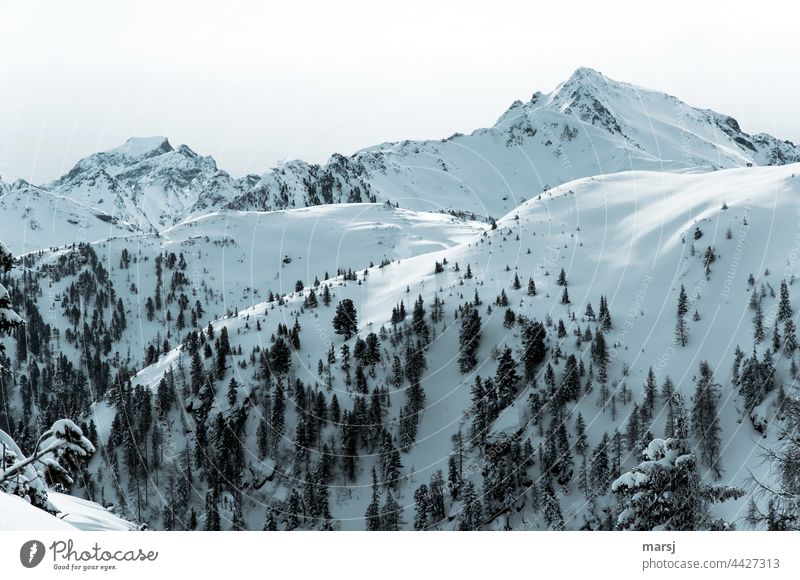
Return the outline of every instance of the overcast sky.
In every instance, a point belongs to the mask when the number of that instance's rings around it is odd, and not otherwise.
[[[492,124],[514,99],[528,99],[535,90],[550,91],[581,65],[595,68],[612,78],[671,93],[692,105],[711,108],[736,117],[745,131],[767,133],[800,142],[800,39],[797,9],[789,2],[721,2],[646,2],[416,1],[308,1],[262,2],[90,1],[14,2],[0,1],[0,174],[6,182],[21,177],[39,183],[58,177],[84,155],[118,145],[131,136],[166,135],[174,145],[185,143],[200,153],[214,155],[220,166],[235,175],[262,171],[283,158],[323,161],[333,152],[349,153],[381,141],[442,137]]]

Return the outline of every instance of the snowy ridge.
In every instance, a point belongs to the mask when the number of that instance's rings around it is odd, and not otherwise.
[[[68,197],[29,184],[23,180],[17,180],[0,198],[0,226],[5,242],[16,255],[81,241],[91,242],[121,235],[128,235],[139,230],[136,225],[119,218],[111,207],[108,213],[102,209],[85,204]]]
[[[83,158],[63,177],[39,187],[93,208],[144,232],[159,231],[192,217],[223,210],[267,211],[325,204],[392,201],[405,208],[421,211],[449,211],[468,216],[498,217],[546,189],[582,177],[631,170],[693,172],[753,165],[780,165],[800,161],[800,150],[793,144],[765,134],[750,135],[743,132],[734,118],[708,110],[696,109],[668,95],[613,80],[592,69],[581,68],[549,94],[537,93],[527,102],[515,101],[493,126],[440,140],[387,143],[369,147],[351,156],[334,154],[326,164],[310,164],[300,160],[286,161],[260,175],[249,175],[236,179],[217,167],[213,157],[199,155],[184,144],[174,148],[165,137],[131,138],[121,146]],[[9,186],[0,186],[0,197]]]
[[[758,165],[777,165],[800,161],[800,150],[794,145],[763,134],[752,136],[742,132],[734,119],[710,111],[696,109],[668,95],[615,81],[591,69],[581,68],[549,94],[536,93],[528,103],[514,102],[493,127],[438,141],[407,141],[372,146],[350,157],[335,156],[325,165],[311,165],[298,161],[287,162],[264,175],[258,184],[226,205],[238,209],[257,209],[348,201],[368,196],[377,202],[388,198],[404,207],[422,210],[454,209],[485,216],[500,216],[545,189],[581,177],[636,169],[681,172]]]

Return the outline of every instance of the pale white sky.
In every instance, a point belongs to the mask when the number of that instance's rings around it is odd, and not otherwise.
[[[7,181],[22,177],[37,183],[56,178],[86,154],[116,146],[130,136],[166,135],[174,145],[185,143],[200,153],[214,155],[220,166],[235,175],[263,171],[282,158],[324,161],[333,152],[349,153],[381,141],[442,137],[492,124],[514,99],[528,99],[535,90],[549,91],[581,65],[593,67],[613,78],[670,93],[695,106],[711,108],[738,118],[742,128],[800,142],[800,40],[797,9],[789,2],[656,2],[504,1],[293,1],[275,2],[81,1],[21,2],[0,0],[0,175]]]

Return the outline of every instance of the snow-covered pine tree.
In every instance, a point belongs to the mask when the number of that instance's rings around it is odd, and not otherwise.
[[[696,458],[690,451],[685,417],[676,414],[676,423],[673,427],[674,437],[666,439],[653,439],[643,453],[643,461],[631,471],[623,474],[612,483],[612,490],[618,497],[621,507],[616,524],[619,529],[632,530],[676,530],[681,531],[718,529],[730,529],[730,524],[712,518],[709,507],[713,503],[741,497],[743,493],[742,489],[721,485],[710,485],[703,482],[698,470]],[[675,408],[683,406],[681,400],[673,400]],[[672,399],[680,399],[680,394],[674,394]]]
[[[0,283],[0,334],[9,333],[23,324],[22,318],[12,309],[10,295],[4,286]],[[0,273],[7,272],[10,270],[13,264],[13,255],[1,240],[0,243]],[[3,352],[4,346],[0,343],[0,353]],[[2,366],[0,366],[0,372],[2,372]]]

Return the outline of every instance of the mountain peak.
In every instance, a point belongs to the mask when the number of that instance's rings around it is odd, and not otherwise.
[[[596,97],[601,95],[610,84],[618,84],[598,71],[587,67],[578,67],[569,78],[558,86],[552,93],[553,96],[562,96],[562,98],[573,98],[577,95],[591,95]]]
[[[140,158],[144,159],[152,157],[172,151],[173,148],[166,137],[160,136],[152,137],[134,137],[130,138],[123,144],[107,152],[110,153],[118,153],[123,155],[127,158]]]
[[[596,70],[589,67],[579,66],[573,73],[568,81],[582,79],[596,79],[607,80],[607,78],[600,72]]]

